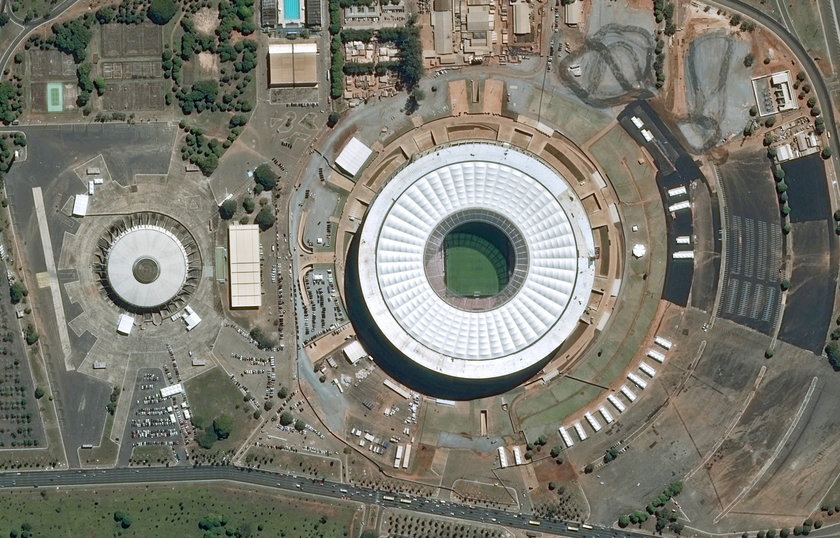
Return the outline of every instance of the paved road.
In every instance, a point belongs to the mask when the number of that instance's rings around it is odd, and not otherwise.
[[[18,46],[29,34],[33,30],[39,26],[46,24],[58,17],[67,9],[79,0],[65,0],[54,7],[50,14],[50,18],[46,21],[40,18],[24,24],[22,20],[14,14],[8,1],[2,6],[0,6],[0,12],[4,8],[10,16],[12,21],[22,26],[20,32],[4,52],[0,56],[0,73],[4,70],[7,63]]]
[[[203,467],[145,468],[124,468],[101,470],[71,470],[5,473],[0,476],[0,488],[14,488],[109,485],[119,484],[224,480],[340,499],[377,504],[384,507],[397,508],[422,513],[486,523],[495,523],[506,526],[582,537],[603,538],[641,537],[650,535],[633,531],[629,532],[601,527],[586,529],[577,524],[578,531],[570,531],[567,524],[561,521],[541,519],[539,527],[529,523],[534,517],[529,514],[518,514],[489,508],[473,507],[412,495],[400,494],[326,481],[316,481],[291,475],[226,466]]]
[[[834,166],[840,165],[840,158],[838,158],[837,143],[839,138],[837,126],[834,120],[833,106],[831,96],[822,74],[800,41],[786,29],[784,25],[764,12],[750,5],[738,0],[712,0],[708,3],[740,12],[756,20],[768,28],[786,42],[796,56],[810,80],[814,89],[822,109],[828,132],[832,140],[829,145],[834,147]]]

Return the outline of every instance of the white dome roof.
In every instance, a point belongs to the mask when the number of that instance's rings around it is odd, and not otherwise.
[[[465,143],[436,149],[408,164],[393,177],[371,205],[364,224],[359,251],[360,279],[367,307],[383,334],[408,357],[429,369],[457,377],[484,378],[498,377],[519,371],[545,358],[569,336],[586,306],[594,278],[594,245],[588,219],[578,197],[559,174],[535,157],[518,150],[492,143]],[[527,244],[527,272],[515,293],[501,304],[479,311],[459,308],[443,299],[430,284],[423,256],[430,235],[444,219],[460,212],[476,210],[498,215],[515,226]]]
[[[180,291],[186,280],[188,263],[186,251],[176,236],[164,228],[152,225],[139,225],[127,229],[113,241],[107,255],[107,278],[113,290],[126,302],[139,307],[152,308],[166,303]],[[137,269],[137,263],[148,263],[147,270],[152,272],[145,279]]]

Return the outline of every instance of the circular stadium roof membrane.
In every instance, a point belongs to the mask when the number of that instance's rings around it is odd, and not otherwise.
[[[573,332],[587,304],[594,279],[594,243],[589,222],[580,200],[559,173],[532,155],[505,145],[483,142],[473,142],[439,147],[411,161],[394,175],[372,203],[365,220],[359,244],[358,273],[367,310],[381,332],[405,357],[432,371],[455,377],[482,379],[501,377],[518,372],[547,358]],[[436,284],[442,265],[440,255],[441,236],[460,222],[486,222],[504,231],[516,251],[511,281],[498,296],[479,299],[480,304],[447,299]]]
[[[186,251],[180,241],[170,231],[158,226],[142,225],[128,229],[115,239],[107,255],[107,275],[114,292],[128,303],[143,308],[153,308],[168,302],[179,292],[186,279],[188,263]]]
[[[150,212],[140,212],[122,216],[109,225],[97,243],[97,262],[94,267],[104,291],[112,301],[122,308],[136,313],[170,315],[183,308],[200,281],[201,261],[198,247],[192,235],[179,221],[160,213]]]

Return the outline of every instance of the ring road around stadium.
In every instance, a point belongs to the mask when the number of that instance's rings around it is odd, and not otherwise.
[[[452,378],[476,380],[503,378],[532,368],[555,352],[572,333],[587,306],[595,275],[595,247],[589,220],[580,199],[563,176],[537,156],[500,142],[476,141],[437,146],[413,158],[393,175],[369,207],[358,243],[357,278],[368,315],[392,349],[427,370]]]

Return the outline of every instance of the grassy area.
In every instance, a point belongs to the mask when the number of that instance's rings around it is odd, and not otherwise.
[[[242,536],[265,537],[291,536],[298,537],[337,537],[354,534],[351,529],[354,510],[350,505],[331,500],[328,504],[305,499],[217,484],[178,486],[134,486],[88,489],[76,488],[7,492],[0,493],[0,535],[9,537],[12,530],[20,530],[23,523],[31,526],[33,536],[69,537],[118,535],[127,537],[170,536],[201,536],[205,533],[198,527],[199,521],[211,514],[227,518],[226,529],[246,531]],[[129,528],[122,528],[113,515],[118,511],[123,512],[131,522]]]
[[[234,425],[229,437],[216,443],[213,449],[224,451],[238,447],[247,437],[256,421],[250,416],[253,410],[250,404],[244,402],[243,395],[221,368],[214,368],[191,379],[185,383],[185,388],[196,422],[205,424],[209,427],[213,420],[224,415],[232,417]]]
[[[645,178],[653,177],[655,171],[645,162],[639,165],[638,158],[643,154],[635,142],[620,125],[616,125],[600,139],[592,145],[591,149],[595,156],[610,156],[606,158],[601,158],[600,161],[620,200],[625,203],[633,203],[639,201],[639,192],[635,183]]]
[[[131,459],[134,464],[163,464],[168,461],[173,462],[175,461],[172,455],[172,450],[170,447],[157,445],[158,446],[141,446],[133,448],[132,452]]]
[[[788,9],[791,18],[797,35],[802,43],[808,50],[811,56],[826,57],[826,52],[825,48],[826,44],[822,26],[819,16],[817,0],[808,0],[801,3],[807,5],[797,5]],[[822,9],[829,11],[822,14],[829,17],[831,8],[828,4],[823,4]]]
[[[499,257],[493,255],[494,249],[486,242],[476,242],[464,241],[454,238],[455,244],[446,248],[445,263],[446,286],[455,293],[462,296],[471,296],[476,295],[483,296],[496,295],[506,283],[500,280],[497,265],[501,264],[504,268],[504,260]],[[507,272],[502,268],[501,274],[503,275]],[[464,234],[454,234],[459,236]]]

